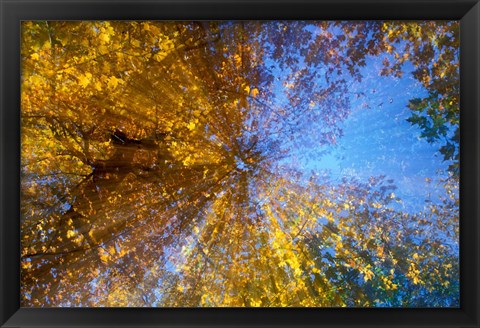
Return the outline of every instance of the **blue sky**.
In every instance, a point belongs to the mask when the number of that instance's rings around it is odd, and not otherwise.
[[[411,114],[411,110],[407,106],[409,99],[426,96],[425,88],[411,75],[413,68],[408,62],[404,68],[405,73],[402,78],[380,76],[382,57],[367,59],[367,64],[362,70],[363,79],[361,83],[352,82],[350,92],[365,92],[365,97],[351,97],[350,113],[346,120],[339,124],[343,131],[343,136],[334,144],[325,147],[326,155],[310,158],[303,156],[296,158],[307,177],[313,171],[318,174],[325,175],[331,180],[340,182],[343,177],[352,177],[365,181],[371,176],[385,175],[387,179],[393,179],[397,189],[394,193],[403,200],[403,210],[411,212],[423,211],[426,199],[434,200],[445,191],[439,184],[441,178],[445,178],[449,163],[443,161],[443,157],[438,151],[439,145],[429,143],[420,137],[421,129],[407,121]]]

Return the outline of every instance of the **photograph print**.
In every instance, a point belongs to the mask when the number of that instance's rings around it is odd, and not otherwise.
[[[460,144],[459,21],[23,21],[21,27],[21,144],[20,301],[23,308],[84,307],[201,307],[432,308],[459,307],[459,210]]]

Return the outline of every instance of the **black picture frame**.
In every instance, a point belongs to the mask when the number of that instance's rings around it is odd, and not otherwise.
[[[478,0],[336,0],[196,0],[103,0],[99,1],[13,0],[0,0],[1,22],[1,53],[0,170],[1,174],[0,195],[1,224],[0,265],[0,327],[104,327],[108,326],[139,327],[233,326],[238,327],[281,326],[357,327],[378,326],[407,327],[479,327],[480,299],[479,222],[480,192],[480,138],[480,94],[480,5]],[[201,309],[176,308],[52,308],[48,309],[20,308],[19,277],[19,262],[20,124],[20,20],[110,20],[114,19],[137,20],[179,19],[183,20],[202,19],[267,19],[388,20],[442,19],[461,20],[461,192],[460,224],[461,308],[398,309],[356,308],[339,309],[335,308],[215,308]]]

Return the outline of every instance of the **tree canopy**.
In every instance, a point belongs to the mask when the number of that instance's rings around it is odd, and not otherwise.
[[[68,306],[267,307],[324,307],[333,306],[442,307],[459,306],[458,232],[459,228],[459,26],[458,22],[314,22],[233,22],[27,21],[22,23],[21,64],[22,190],[21,213],[21,306],[34,307]],[[403,200],[396,195],[395,181],[381,174],[365,180],[345,177],[339,181],[300,169],[298,162],[305,158],[321,158],[343,135],[342,123],[352,114],[351,101],[365,96],[358,88],[366,79],[362,70],[373,57],[382,63],[375,74],[401,78],[410,66],[412,76],[426,92],[411,97],[409,123],[442,153],[447,177],[437,183],[443,194],[437,201],[426,200],[424,210],[416,212],[402,210]]]

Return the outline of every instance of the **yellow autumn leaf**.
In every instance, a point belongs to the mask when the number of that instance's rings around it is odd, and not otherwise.
[[[78,78],[80,86],[82,86],[84,88],[89,85],[90,81],[91,81],[92,75],[92,74],[88,72],[84,74],[86,75],[79,75]]]
[[[95,82],[95,86],[94,84],[96,90],[101,91],[102,89],[102,83],[99,81]]]
[[[139,47],[141,46],[141,42],[140,41],[136,39],[132,39],[131,42],[131,44],[135,47]]]
[[[32,58],[30,59],[37,60],[41,57],[36,53],[33,53],[30,57]]]
[[[260,300],[252,300],[251,302],[251,306],[254,307],[260,307],[262,303],[262,301]]]
[[[366,270],[364,273],[364,281],[366,282],[370,280],[371,280],[374,275],[374,273],[370,270]]]
[[[240,56],[239,56],[237,53],[234,57],[236,65],[239,66],[242,60]]]
[[[104,43],[108,43],[110,40],[110,36],[109,34],[104,32],[105,30],[103,29],[102,33],[100,33],[98,37],[100,41],[101,40]]]
[[[258,94],[259,92],[260,91],[256,88],[255,88],[251,90],[251,96],[255,98]]]
[[[195,124],[194,122],[190,122],[187,126],[187,127],[190,131],[194,130],[196,125]]]
[[[118,84],[123,82],[122,80],[115,77],[116,76],[111,76],[108,80],[108,88],[112,90],[116,88],[118,85]]]
[[[383,206],[379,203],[373,203],[372,206],[373,207],[378,209],[382,207]]]
[[[385,257],[384,256],[384,247],[382,244],[382,246],[377,248],[377,256],[381,258]]]
[[[44,50],[48,50],[51,49],[51,44],[49,40],[45,41],[42,47]]]
[[[102,253],[104,254],[100,255],[100,260],[105,263],[107,263],[108,262],[110,257],[108,253]]]
[[[156,53],[153,57],[156,61],[160,62],[166,57],[166,53],[164,52],[160,52]]]
[[[28,269],[32,267],[32,263],[30,262],[22,262],[21,266],[23,270],[24,269]]]
[[[107,47],[104,45],[98,45],[97,49],[100,54],[103,55],[107,54],[109,51],[108,47]]]

